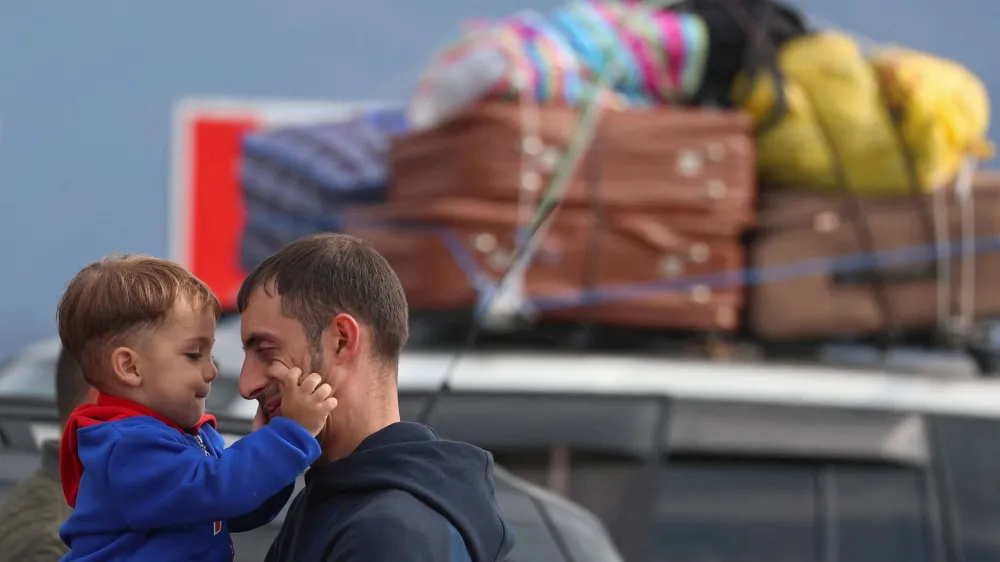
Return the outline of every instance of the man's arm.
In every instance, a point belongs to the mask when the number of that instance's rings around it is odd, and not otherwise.
[[[276,494],[267,500],[259,507],[250,513],[234,518],[228,520],[229,531],[235,533],[247,532],[268,524],[275,518],[288,501],[294,491],[295,483],[293,482]]]
[[[441,515],[428,509],[429,514],[419,517],[408,517],[409,513],[404,510],[393,512],[384,511],[357,519],[348,523],[326,558],[326,562],[471,562],[471,557],[459,532]]]
[[[251,512],[296,479],[321,453],[318,443],[309,432],[294,422],[278,417],[270,425],[243,438],[224,451],[221,458],[209,456],[168,436],[144,433],[126,434],[114,446],[108,465],[108,476],[113,496],[128,525],[135,530],[145,530],[240,517]]]

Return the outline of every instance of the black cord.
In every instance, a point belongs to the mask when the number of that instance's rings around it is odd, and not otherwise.
[[[441,398],[451,393],[451,382],[458,364],[468,352],[472,350],[483,326],[482,316],[489,307],[494,296],[498,290],[488,294],[479,311],[474,315],[472,325],[463,344],[455,354],[453,354],[446,369],[439,387],[429,398],[417,417],[417,422],[425,425],[429,425],[430,418]],[[502,278],[497,287],[501,287],[512,269],[509,269]]]
[[[900,111],[887,105],[892,123],[891,131],[902,155],[904,165],[910,184],[910,193],[916,207],[916,213],[925,232],[926,239],[929,245],[934,248],[932,257],[934,264],[935,277],[937,284],[941,283],[945,268],[950,268],[952,264],[943,262],[940,256],[933,213],[934,201],[926,194],[917,170],[915,156],[901,130],[903,117]],[[932,336],[938,344],[949,348],[955,342],[951,340],[950,326],[940,326],[940,319]],[[951,296],[948,303],[953,310],[960,310],[959,299],[960,291],[949,291]],[[883,103],[888,101],[882,96]]]

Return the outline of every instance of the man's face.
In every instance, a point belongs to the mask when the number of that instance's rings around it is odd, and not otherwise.
[[[277,381],[289,368],[298,367],[305,373],[318,372],[322,375],[323,365],[312,365],[310,359],[310,348],[305,331],[300,322],[281,313],[281,297],[273,290],[271,296],[259,289],[249,299],[241,318],[241,337],[245,350],[245,357],[239,380],[239,392],[246,399],[256,399],[269,416],[280,415],[280,392]]]

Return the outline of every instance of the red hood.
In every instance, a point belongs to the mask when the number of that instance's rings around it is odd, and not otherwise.
[[[184,429],[149,408],[132,401],[100,393],[96,403],[81,405],[72,412],[63,431],[60,447],[60,478],[66,500],[71,507],[75,507],[80,482],[83,472],[83,466],[78,453],[77,429],[138,416],[147,416],[152,417],[183,433],[197,433],[206,422],[215,428],[217,419],[210,415],[204,415],[197,425],[189,430]]]

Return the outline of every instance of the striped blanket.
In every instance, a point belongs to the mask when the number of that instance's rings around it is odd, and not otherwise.
[[[481,96],[510,99],[528,99],[543,103],[578,104],[589,96],[588,89],[603,82],[622,105],[642,107],[687,102],[700,85],[705,68],[708,46],[707,28],[698,16],[661,10],[649,5],[626,1],[590,0],[570,3],[546,15],[531,11],[524,11],[497,21],[474,21],[466,24],[460,37],[438,52],[419,82],[414,102],[418,103],[458,88],[476,88]],[[492,53],[492,61],[502,61],[502,71],[482,72],[483,52]],[[453,84],[457,80],[468,80],[470,75],[487,76],[492,82],[488,84]]]

